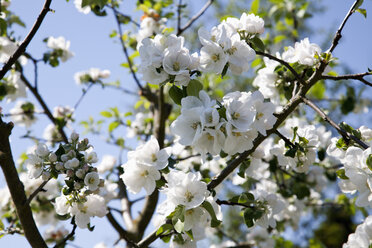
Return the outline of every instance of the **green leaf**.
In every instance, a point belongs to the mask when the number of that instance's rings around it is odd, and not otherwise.
[[[169,233],[166,231],[169,231],[173,229],[173,226],[170,224],[164,224],[157,230],[156,235],[157,236],[161,235],[159,234],[164,234]]]
[[[366,163],[369,169],[372,170],[372,154],[369,154],[368,159],[367,157]]]
[[[253,227],[254,225],[253,217],[254,213],[255,210],[251,208],[246,208],[244,211],[243,215],[244,221],[248,228]]]
[[[356,5],[355,4],[354,10],[356,10],[363,4],[364,0],[359,0]]]
[[[254,195],[248,192],[245,192],[243,193],[239,196],[238,203],[243,203],[250,202],[254,201]]]
[[[287,39],[287,36],[283,35],[279,35],[274,38],[274,42],[275,44],[279,43],[284,40]]]
[[[356,12],[358,12],[362,14],[366,19],[367,17],[367,13],[366,9],[360,8],[356,9]]]
[[[4,230],[4,225],[1,219],[0,220],[0,230]]]
[[[248,168],[250,165],[250,161],[249,159],[244,161],[243,161],[239,168],[239,172],[237,173],[240,177],[245,178],[245,172]]]
[[[257,14],[259,9],[260,1],[261,0],[254,0],[251,5],[251,11],[252,13]]]
[[[107,118],[111,118],[113,115],[111,112],[107,111],[104,111],[100,112],[100,116],[101,114],[102,116]]]
[[[296,183],[293,188],[293,192],[297,197],[300,200],[305,198],[306,197],[310,196],[310,191],[306,184],[302,183]]]
[[[197,80],[193,79],[194,80],[190,80],[189,84],[187,85],[187,89],[186,89],[188,97],[189,96],[194,96],[198,97],[199,95],[199,90],[200,92],[203,88],[203,87],[202,83]]]
[[[323,99],[325,95],[326,88],[324,82],[325,81],[321,81],[317,83],[309,90],[309,94],[315,98],[318,99]]]
[[[342,179],[346,180],[350,179],[346,176],[345,171],[345,169],[340,169],[336,171],[337,176]]]
[[[295,148],[291,148],[285,153],[285,157],[286,156],[293,158],[294,158],[298,149],[297,147],[293,147]]]
[[[178,205],[175,210],[171,215],[173,214],[172,218],[172,222],[173,226],[176,225],[179,219],[181,222],[184,222],[185,206],[183,205]]]
[[[174,85],[170,88],[169,93],[169,95],[174,102],[179,105],[181,105],[181,101],[183,97],[183,93],[181,89]]]
[[[115,121],[113,122],[112,122],[109,124],[108,131],[111,132],[115,130],[120,124],[119,122]]]
[[[264,52],[263,51],[265,50],[265,46],[261,39],[256,36],[254,37],[250,40],[252,44],[254,49],[260,51]]]
[[[215,212],[213,208],[213,207],[210,202],[206,201],[204,201],[201,206],[209,213],[212,219],[211,222],[211,227],[218,227],[221,223],[221,221],[217,219]]]

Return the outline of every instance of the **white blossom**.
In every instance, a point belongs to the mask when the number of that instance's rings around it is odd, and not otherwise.
[[[56,38],[52,36],[48,38],[47,42],[47,46],[52,49],[55,50],[61,50],[62,52],[61,61],[64,62],[68,60],[70,58],[74,56],[74,54],[69,50],[70,46],[70,41],[66,41],[64,37],[60,36]]]

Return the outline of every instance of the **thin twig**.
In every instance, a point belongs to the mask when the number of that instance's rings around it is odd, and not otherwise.
[[[287,145],[293,148],[296,146],[290,141],[290,140],[277,130],[276,129],[274,133],[280,137],[285,143]]]
[[[74,106],[74,110],[75,112],[77,108],[87,93],[93,85],[95,83],[90,83],[86,89],[83,89],[82,94],[78,100],[75,104]]]
[[[352,6],[349,10],[343,21],[340,26],[336,33],[331,45],[332,46],[328,49],[327,53],[332,53],[334,49],[335,49],[338,44],[339,40],[341,39],[342,35],[341,33],[346,23],[350,16],[354,13],[356,5],[362,0],[356,0]]]
[[[3,67],[0,72],[0,78],[1,80],[10,69],[11,67],[25,51],[27,47],[40,27],[41,23],[43,22],[44,18],[46,15],[50,10],[50,5],[52,0],[46,0],[44,4],[43,8],[34,24],[29,33],[21,44]]]
[[[131,16],[124,14],[116,9],[116,11],[119,15],[120,16],[124,17],[122,18],[127,18],[129,21],[130,22],[134,24],[135,26],[140,27],[140,24],[132,19]],[[114,8],[116,8],[110,5],[105,5],[108,7],[112,9]]]
[[[197,14],[192,17],[183,27],[178,30],[177,35],[178,36],[180,35],[193,24],[196,20],[200,18],[210,6],[214,1],[215,0],[209,0],[200,10]]]
[[[63,127],[59,127],[56,120],[46,104],[36,88],[31,85],[31,84],[25,76],[22,70],[21,73],[21,79],[30,90],[38,101],[45,113],[52,123],[58,127],[58,130],[61,135],[64,142],[67,143],[68,143],[68,139],[64,131],[63,132]]]
[[[327,115],[314,103],[305,97],[302,97],[302,101],[307,105],[312,108],[315,112],[317,112],[320,117],[325,121],[329,123],[332,127],[334,127],[337,131],[346,141],[351,140],[355,141],[358,144],[363,148],[368,150],[369,146],[359,139],[353,135],[348,133],[344,130],[337,124]]]
[[[252,205],[248,205],[243,203],[239,203],[230,201],[217,199],[216,202],[219,205],[226,205],[235,206],[239,206],[247,208],[254,208],[254,206]]]
[[[30,204],[30,203],[37,194],[41,191],[46,192],[44,191],[47,191],[42,188],[48,183],[50,179],[49,179],[45,181],[43,181],[43,182],[29,197],[30,198],[28,198],[26,203],[29,204]]]
[[[131,60],[129,57],[128,51],[126,46],[123,40],[123,34],[120,21],[119,20],[119,14],[115,7],[113,5],[112,8],[116,21],[120,37],[119,37],[121,45],[127,61],[128,63],[129,68],[133,78],[138,87],[141,91],[144,91],[144,89],[139,80],[133,68],[133,65]]]
[[[75,233],[77,226],[76,224],[73,224],[73,228],[71,232],[63,239],[54,246],[54,248],[63,248],[68,240],[72,238],[75,234]]]
[[[193,154],[195,155],[190,155],[182,158],[178,158],[174,160],[178,162],[180,161],[183,161],[188,159],[200,156],[200,154]]]
[[[177,8],[177,33],[180,33],[181,31],[181,20],[182,16],[181,18],[182,6],[182,0],[179,0]]]
[[[283,65],[290,70],[297,80],[299,82],[302,84],[304,84],[305,83],[303,79],[298,74],[294,69],[293,67],[288,64],[288,63],[283,60],[276,57],[270,54],[263,52],[259,51],[255,51],[256,53],[256,54],[267,57],[273,60],[278,62]]]
[[[322,79],[327,79],[339,81],[337,80],[346,80],[351,79],[358,80],[367,85],[371,87],[372,87],[372,83],[371,83],[364,79],[365,75],[366,76],[372,75],[372,72],[364,72],[366,73],[352,74],[337,76],[330,76],[326,75],[322,76]]]

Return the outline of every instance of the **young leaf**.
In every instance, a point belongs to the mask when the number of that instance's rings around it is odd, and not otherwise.
[[[221,223],[222,222],[217,219],[214,209],[213,208],[213,207],[210,202],[206,201],[204,201],[201,206],[209,213],[212,219],[211,222],[211,227],[216,227],[220,225]]]
[[[203,89],[203,85],[197,80],[193,79],[194,80],[190,80],[189,84],[187,86],[187,95],[190,96],[194,96],[198,97],[199,95],[199,91]]]
[[[181,89],[174,85],[170,88],[169,93],[169,95],[174,102],[179,105],[181,105],[181,101],[183,97],[183,93]]]

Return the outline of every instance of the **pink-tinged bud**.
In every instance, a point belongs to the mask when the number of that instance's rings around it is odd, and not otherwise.
[[[67,170],[66,174],[67,174],[68,177],[73,177],[74,175],[74,171],[72,170]]]

